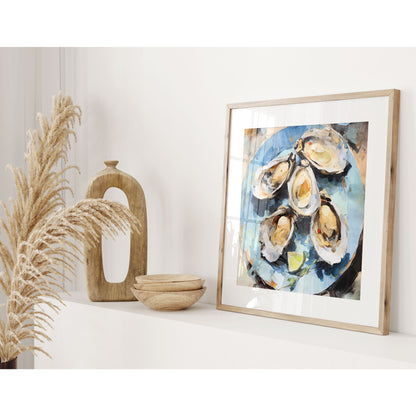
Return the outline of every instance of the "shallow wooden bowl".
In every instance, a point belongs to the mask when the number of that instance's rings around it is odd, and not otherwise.
[[[142,275],[136,277],[136,283],[134,287],[139,290],[158,291],[166,292],[173,291],[180,291],[201,289],[205,281],[200,278],[195,276],[180,274],[158,274],[156,275]]]
[[[135,277],[137,283],[150,283],[161,282],[166,283],[183,282],[187,282],[199,280],[201,278],[194,276],[182,274],[156,274],[154,275],[141,275]]]
[[[199,300],[206,291],[206,286],[200,289],[174,292],[162,292],[156,291],[138,290],[132,287],[131,290],[135,297],[141,302],[151,309],[163,311],[175,311],[185,309],[191,306]]]
[[[133,287],[138,290],[152,291],[163,292],[172,292],[194,290],[200,289],[203,287],[205,280],[201,279],[189,281],[163,282],[159,281],[152,282],[150,281],[141,281],[134,284]]]

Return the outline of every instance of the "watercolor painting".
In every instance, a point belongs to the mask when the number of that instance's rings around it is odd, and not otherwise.
[[[243,179],[241,196],[239,262],[237,284],[281,291],[360,300],[362,241],[364,223],[365,185],[367,153],[368,121],[321,125],[310,125],[252,129],[245,129],[244,146]]]

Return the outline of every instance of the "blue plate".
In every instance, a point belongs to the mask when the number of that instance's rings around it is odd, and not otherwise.
[[[308,130],[314,128],[324,128],[324,125],[309,125],[288,127],[281,130],[268,139],[259,149],[249,165],[247,174],[243,183],[240,220],[241,224],[242,249],[245,256],[252,266],[248,271],[249,276],[254,279],[256,274],[270,286],[280,290],[309,294],[314,294],[322,292],[332,285],[348,268],[355,255],[360,239],[363,227],[364,207],[364,191],[359,170],[349,147],[344,140],[344,144],[348,149],[348,164],[343,174],[339,175],[325,176],[314,170],[319,190],[325,189],[334,202],[339,208],[345,217],[348,227],[348,247],[345,255],[341,262],[332,266],[320,260],[312,244],[309,233],[311,217],[298,218],[291,242],[277,262],[271,263],[261,256],[259,237],[259,227],[263,218],[270,215],[280,206],[289,206],[288,198],[287,185],[285,185],[275,198],[268,200],[258,200],[252,193],[252,183],[256,170],[278,156],[284,156],[293,151],[295,142]],[[287,263],[287,251],[306,252],[306,260],[301,269],[296,273],[289,273]],[[299,164],[301,158],[297,157],[296,163]]]

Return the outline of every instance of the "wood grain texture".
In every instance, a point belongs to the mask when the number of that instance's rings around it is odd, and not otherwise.
[[[222,204],[223,208],[220,234],[219,257],[218,273],[216,305],[218,309],[222,302],[222,281],[223,275],[224,253],[225,236],[226,228],[227,197],[228,191],[229,158],[230,136],[231,114],[231,107],[227,106],[226,116],[225,135],[224,163],[223,174],[223,189]]]
[[[381,282],[379,319],[379,328],[385,336],[389,333],[390,317],[391,291],[392,265],[393,251],[394,229],[395,200],[396,190],[396,182],[398,143],[399,113],[400,109],[400,90],[392,90],[389,95],[388,145],[387,150],[384,211],[383,248],[383,258]]]
[[[130,241],[130,258],[128,271],[124,281],[117,283],[108,282],[105,278],[103,266],[102,253],[102,245],[101,243],[94,248],[86,249],[85,253],[86,257],[86,270],[88,295],[91,301],[129,301],[136,300],[130,289],[135,282],[135,276],[146,274],[147,268],[147,225],[146,204],[143,190],[139,183],[131,176],[117,169],[117,161],[105,161],[107,168],[95,175],[90,182],[86,195],[87,198],[103,198],[105,191],[111,187],[120,188],[126,195],[130,210],[139,220],[141,224],[141,230],[140,234],[132,231]]]
[[[187,282],[181,281],[183,282],[156,282],[152,283],[144,282],[134,283],[133,287],[138,290],[154,291],[163,292],[172,292],[201,289],[206,281],[202,279]]]
[[[133,287],[131,290],[140,302],[141,302],[151,309],[163,311],[173,311],[185,309],[191,306],[199,300],[206,291],[206,287],[196,290],[192,290],[173,292],[166,292],[148,291],[138,290]]]
[[[295,104],[330,101],[347,100],[352,99],[371,98],[387,96],[398,90],[386,89],[388,90],[383,90],[369,91],[349,93],[335,94],[316,96],[294,98],[290,98],[274,100],[257,101],[241,103],[235,103],[227,105],[228,109],[250,108],[255,107],[263,107],[280,105]]]
[[[228,104],[226,112],[226,126],[224,164],[223,191],[223,200],[218,272],[217,295],[217,309],[281,319],[306,323],[383,335],[387,335],[389,331],[391,288],[391,280],[393,244],[395,193],[397,158],[400,93],[398,89],[371,91],[296,98]],[[233,109],[260,107],[328,101],[349,100],[376,97],[389,97],[389,105],[387,141],[386,181],[384,199],[384,223],[382,249],[382,256],[383,262],[382,267],[379,310],[379,322],[377,327],[368,326],[315,318],[280,313],[222,304],[222,295],[223,273],[227,204],[230,136],[231,117]]]
[[[151,283],[160,282],[165,283],[182,282],[186,282],[197,281],[201,280],[200,278],[195,276],[183,274],[156,274],[152,275],[144,275],[136,276],[136,283],[144,282]]]
[[[136,276],[136,283],[132,286],[136,289],[141,290],[165,292],[172,291],[180,291],[202,289],[205,280],[194,276],[186,275],[171,275],[154,275]]]

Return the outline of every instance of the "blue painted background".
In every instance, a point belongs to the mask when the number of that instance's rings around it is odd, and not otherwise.
[[[310,239],[309,232],[311,218],[298,218],[292,240],[279,260],[274,263],[270,263],[262,257],[260,252],[259,231],[260,222],[265,217],[272,214],[280,205],[289,206],[286,185],[273,200],[259,200],[252,195],[252,181],[256,170],[278,156],[284,156],[292,151],[295,143],[307,130],[314,128],[323,128],[322,124],[288,127],[281,130],[268,139],[259,149],[249,165],[247,174],[243,183],[240,215],[243,257],[249,258],[252,265],[248,272],[249,276],[254,278],[255,273],[266,282],[272,282],[276,289],[311,294],[316,294],[326,289],[334,283],[350,265],[358,246],[363,227],[364,205],[364,191],[361,180],[360,173],[350,149],[344,141],[348,149],[348,160],[349,164],[343,174],[335,176],[324,176],[314,170],[319,190],[325,189],[332,199],[338,206],[344,215],[348,226],[349,241],[347,251],[341,263],[331,266],[319,259]],[[298,273],[288,273],[286,251],[305,252],[307,257],[304,265]],[[308,272],[298,280],[299,272]],[[299,164],[300,159],[297,155],[296,163]]]

